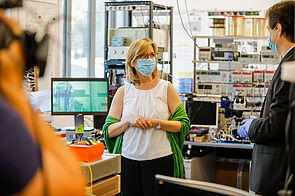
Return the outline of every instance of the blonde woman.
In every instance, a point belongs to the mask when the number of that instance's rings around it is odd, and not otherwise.
[[[157,63],[157,46],[149,37],[133,42],[128,51],[126,60],[127,84],[119,88],[115,95],[105,124],[103,128],[105,141],[109,152],[120,154],[122,155],[121,163],[122,175],[121,189],[124,195],[155,195],[154,182],[154,174],[160,174],[184,178],[185,176],[182,156],[181,152],[184,139],[189,129],[190,123],[179,96],[171,83],[158,78]]]

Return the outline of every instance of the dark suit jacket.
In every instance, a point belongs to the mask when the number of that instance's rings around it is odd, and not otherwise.
[[[290,96],[290,106],[289,113],[287,118],[286,127],[286,133],[289,134],[285,137],[288,138],[288,144],[286,139],[286,148],[288,148],[287,153],[288,165],[290,172],[288,175],[288,178],[292,173],[294,177],[295,175],[295,83],[291,83],[290,88],[290,93],[289,98]],[[295,179],[293,176],[292,180],[289,185],[288,189],[289,189],[293,190],[293,194],[295,194]]]
[[[290,83],[281,80],[280,76],[281,74],[281,64],[287,61],[294,61],[294,48],[287,53],[281,61],[274,75],[268,91],[264,101],[260,117],[252,121],[248,134],[251,141],[255,143],[252,154],[252,160],[250,174],[250,190],[251,190],[258,194],[267,195],[276,195],[277,191],[283,188],[287,166],[287,163],[285,151],[285,126],[287,117],[289,110],[289,93]]]

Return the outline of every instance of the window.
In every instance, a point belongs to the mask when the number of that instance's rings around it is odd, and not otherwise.
[[[88,76],[89,68],[88,70],[89,60],[89,21],[89,2],[87,1],[76,0],[72,0],[71,13],[71,54],[70,53],[71,59],[71,71],[70,73],[72,77],[83,77]]]
[[[104,14],[104,0],[65,0],[65,21],[64,25],[65,29],[64,46],[64,76],[73,77],[85,77],[89,76],[104,77],[104,23],[105,19]]]
[[[100,0],[97,0],[96,3],[96,19],[95,24],[96,22],[95,37],[95,76],[98,77],[104,77],[104,39],[105,33],[104,35],[105,28],[105,24],[104,5],[104,1]]]

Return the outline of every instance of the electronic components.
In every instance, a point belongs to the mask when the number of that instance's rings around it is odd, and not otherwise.
[[[265,71],[264,74],[264,81],[266,82],[270,82],[272,79],[275,72],[273,71]]]
[[[108,59],[126,59],[126,56],[129,46],[110,46],[108,50]]]
[[[238,51],[238,45],[236,44],[228,44],[220,43],[216,43],[215,46],[214,50],[217,51]]]
[[[234,71],[232,74],[232,81],[235,83],[240,83],[242,79],[242,72],[238,71]]]
[[[242,111],[245,110],[246,106],[246,102],[245,97],[240,96],[236,96],[238,97],[235,97],[233,105],[233,109],[236,110]]]
[[[242,56],[238,57],[238,61],[244,63],[259,63],[260,61],[260,54],[242,54],[240,55]]]
[[[252,79],[253,75],[251,71],[246,71],[242,72],[241,82],[246,83],[252,83]]]
[[[217,95],[221,94],[220,89],[220,84],[216,83],[218,84],[206,83],[201,83],[203,84],[198,84],[197,87],[197,93],[200,94],[212,94]]]
[[[225,71],[207,71],[203,70],[205,71],[197,71],[196,73],[196,77],[197,81],[202,82],[213,82],[228,83],[229,81],[229,77],[231,77],[231,72]]]
[[[257,83],[261,83],[264,82],[263,73],[263,71],[254,71],[253,76],[253,82]]]
[[[211,47],[199,47],[199,60],[205,60],[210,61],[211,59]]]
[[[280,56],[272,52],[263,52],[265,53],[261,53],[261,62],[265,64],[275,64],[280,62]]]
[[[214,61],[237,61],[239,56],[240,56],[240,53],[235,51],[212,51],[211,54],[211,59]]]
[[[262,46],[261,49],[261,62],[267,64],[274,64],[279,63],[280,59],[280,56],[272,51],[269,47],[270,46]]]

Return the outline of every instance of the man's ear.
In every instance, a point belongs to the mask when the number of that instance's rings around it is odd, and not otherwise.
[[[276,25],[278,32],[279,37],[281,34],[282,36],[282,25],[279,23],[276,24]]]

